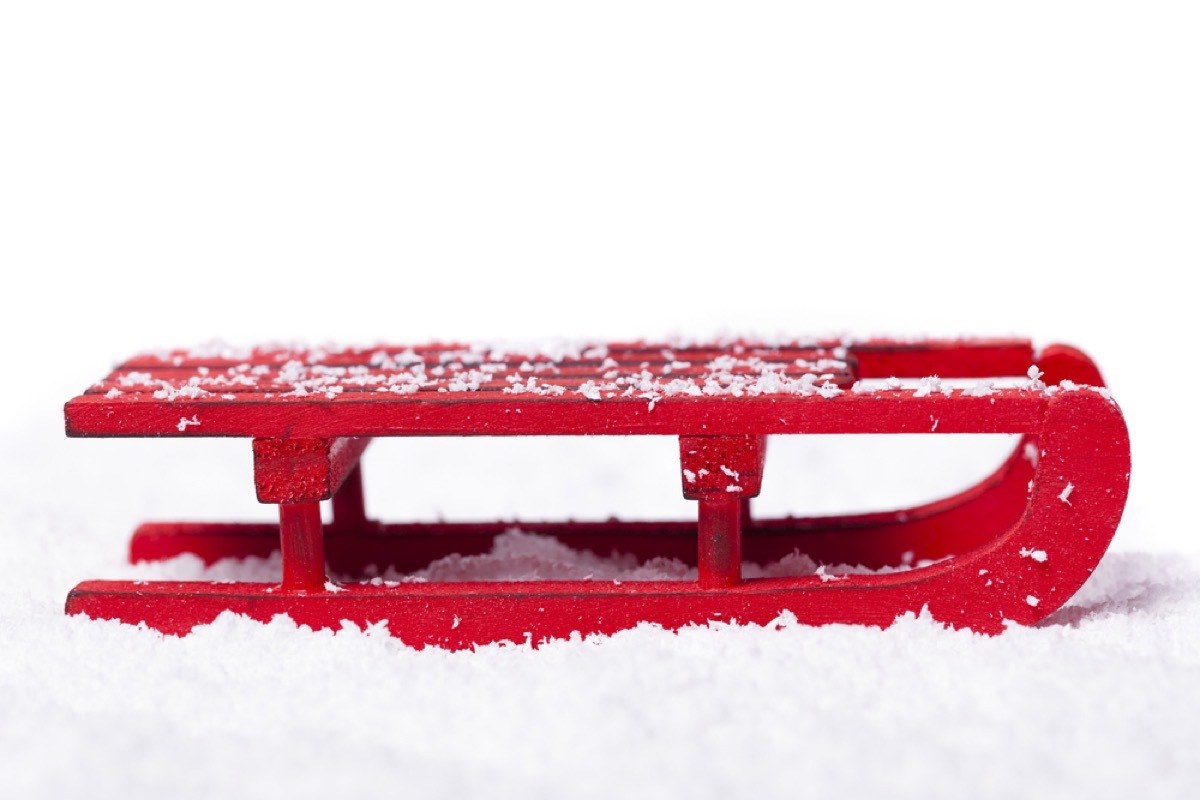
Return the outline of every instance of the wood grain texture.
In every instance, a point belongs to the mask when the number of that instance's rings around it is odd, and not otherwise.
[[[916,390],[904,389],[867,395],[844,393],[837,396],[679,397],[651,404],[643,398],[616,398],[599,402],[578,398],[538,398],[483,401],[476,399],[369,398],[365,400],[232,402],[179,401],[169,407],[138,403],[115,412],[110,399],[88,396],[68,405],[68,431],[71,435],[117,437],[169,437],[212,436],[258,438],[320,438],[397,436],[634,435],[754,435],[820,433],[927,433],[937,419],[937,433],[1021,433],[1034,431],[1044,411],[1046,397],[1041,393],[1004,388],[987,397],[931,395],[917,397]],[[198,421],[196,426],[179,429],[180,418]]]
[[[315,502],[330,499],[354,469],[370,440],[366,438],[342,438],[305,439],[297,438],[275,439],[257,439],[253,440],[254,472],[257,496],[260,502],[277,504]]]
[[[766,453],[766,437],[759,435],[739,436],[680,436],[679,443],[683,493],[685,498],[694,500],[724,498],[746,499],[758,496],[761,490]]]
[[[861,378],[941,376],[963,378],[1023,374],[1034,358],[1028,341],[1014,340],[765,344],[738,340],[730,343],[677,345],[644,343],[594,345],[560,353],[512,353],[456,344],[314,351],[254,349],[238,354],[211,352],[150,354],[129,359],[64,407],[68,436],[243,436],[259,438],[328,438],[382,435],[480,435],[661,433],[683,435],[833,431],[810,420],[838,417],[810,407],[825,400],[853,401],[839,395]],[[733,416],[733,425],[710,431],[707,420]]]

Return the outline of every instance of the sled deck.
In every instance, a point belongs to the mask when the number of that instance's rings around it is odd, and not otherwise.
[[[69,593],[66,612],[148,626],[181,635],[229,610],[265,621],[280,613],[313,628],[381,624],[408,644],[460,648],[506,640],[518,642],[613,632],[650,621],[669,629],[716,620],[766,624],[789,611],[801,622],[888,625],[900,615],[925,609],[938,621],[987,633],[1001,632],[1007,621],[1033,625],[1063,605],[1089,577],[1115,533],[1125,502],[1131,464],[1124,420],[1093,363],[1077,349],[1055,344],[1038,352],[1025,340],[619,343],[510,352],[495,347],[453,344],[401,347],[176,351],[136,356],[65,405],[66,433],[74,437],[243,437],[251,439],[258,500],[279,506],[279,524],[155,523],[140,525],[131,542],[132,561],[164,559],[191,552],[207,562],[282,552],[280,583],[86,581]],[[374,436],[469,436],[590,435],[669,435],[678,437],[680,488],[696,505],[696,520],[668,523],[612,520],[606,522],[382,523],[366,516],[359,458]],[[754,519],[746,502],[760,492],[768,435],[814,433],[1020,433],[1014,453],[986,481],[938,502],[892,512],[817,518]],[[449,554],[486,554],[497,536],[513,526],[600,555],[668,556],[698,567],[697,581],[330,582],[326,576],[366,575],[369,567],[413,571]],[[877,570],[917,561],[924,566],[859,574],[743,579],[743,562],[766,563],[795,552],[822,564],[862,565]],[[332,499],[332,523],[322,524],[319,502]]]

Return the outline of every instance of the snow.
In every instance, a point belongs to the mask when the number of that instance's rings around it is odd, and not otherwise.
[[[212,393],[195,384],[189,383],[178,385],[164,381],[159,381],[160,387],[151,394],[156,399],[174,402],[181,397],[189,399],[193,399],[211,396]]]
[[[592,400],[600,400],[601,398],[600,390],[596,385],[594,381],[587,381],[579,387],[577,391],[586,398]]]
[[[936,393],[941,393],[948,396],[952,394],[953,390],[952,386],[943,384],[942,380],[936,376],[930,376],[919,380],[919,384],[914,393],[914,397],[924,397]]]
[[[824,565],[820,565],[817,569],[815,574],[819,577],[822,583],[832,582],[840,579],[841,578],[837,575],[827,571],[827,567]]]
[[[1038,391],[1047,392],[1047,385],[1041,379],[1043,373],[1035,364],[1029,367],[1027,374],[1028,380],[1024,383],[1023,387],[1031,391]]]

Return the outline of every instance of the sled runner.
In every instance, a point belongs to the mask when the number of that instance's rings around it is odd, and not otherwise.
[[[890,625],[900,614],[926,609],[938,621],[992,634],[1009,621],[1032,625],[1063,605],[1085,581],[1104,553],[1121,517],[1130,476],[1129,442],[1122,416],[1089,358],[1071,347],[1052,345],[1038,353],[1024,340],[876,341],[856,342],[621,344],[514,353],[481,346],[438,344],[416,347],[180,351],[134,357],[65,406],[67,434],[76,437],[244,437],[252,440],[257,499],[279,506],[280,524],[148,523],[134,532],[130,556],[135,562],[195,553],[206,562],[282,552],[281,583],[87,581],[69,594],[66,612],[147,625],[169,634],[183,634],[229,610],[263,621],[282,613],[309,627],[380,624],[409,644],[458,648],[504,640],[521,641],[615,632],[648,620],[670,629],[715,620],[767,624],[789,610],[800,622]],[[373,436],[669,435],[678,437],[681,488],[697,507],[697,519],[685,522],[381,523],[366,516],[359,459]],[[813,433],[1021,433],[1013,454],[986,481],[942,501],[893,512],[818,518],[754,519],[747,502],[760,491],[768,435]],[[363,575],[368,566],[412,572],[445,555],[487,553],[496,537],[513,526],[601,555],[667,556],[698,567],[698,581],[330,582],[327,576]],[[916,568],[859,574],[743,579],[743,562],[765,563],[798,551],[821,564],[861,565],[873,569],[934,561]],[[323,526],[319,503],[332,499],[332,523]]]

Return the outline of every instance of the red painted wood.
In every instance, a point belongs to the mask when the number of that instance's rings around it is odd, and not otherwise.
[[[714,589],[736,585],[741,580],[742,546],[742,525],[749,515],[743,504],[760,493],[765,457],[765,437],[754,435],[737,436],[681,436],[679,441],[683,492],[686,498],[698,501],[698,580],[701,588]]]
[[[1042,451],[1028,508],[1019,521],[992,541],[953,559],[916,570],[881,574],[749,580],[720,591],[705,590],[694,584],[663,582],[564,582],[369,585],[347,584],[339,591],[290,597],[265,584],[89,582],[77,586],[68,599],[67,612],[145,624],[167,633],[181,634],[229,609],[265,621],[282,612],[301,624],[334,629],[345,619],[363,625],[385,622],[392,633],[410,644],[464,648],[489,641],[534,641],[616,631],[650,620],[670,629],[717,620],[769,624],[786,611],[810,625],[837,622],[888,626],[901,614],[926,608],[937,621],[997,634],[1008,621],[1030,625],[1057,609],[1082,585],[1105,550],[1118,524],[1128,485],[1128,441],[1121,415],[1114,405],[1092,392],[1061,393],[1050,400],[1041,440]],[[1066,501],[1061,499],[1067,482],[1074,486]]]
[[[319,504],[315,502],[283,504],[279,506],[283,572],[282,587],[287,590],[322,591],[326,582],[323,532]]]
[[[1036,363],[1043,372],[1042,378],[1045,383],[1055,385],[1067,380],[1079,384],[1104,387],[1105,383],[1097,366],[1086,354],[1074,347],[1056,344],[1048,346],[1038,354]]]
[[[880,338],[858,340],[824,339],[773,341],[735,338],[718,342],[618,342],[556,346],[528,349],[454,342],[407,345],[381,345],[372,347],[320,348],[263,347],[244,350],[233,348],[139,354],[119,364],[117,370],[193,369],[199,367],[222,369],[262,366],[277,369],[289,362],[345,367],[378,365],[385,362],[439,364],[521,363],[544,364],[600,363],[609,358],[623,364],[660,364],[675,360],[706,359],[732,354],[796,358],[815,353],[839,358],[865,352],[870,358],[893,357],[912,362],[932,359],[946,363],[964,355],[969,361],[1006,361],[1022,354],[1027,361],[1033,350],[1028,339],[1006,338],[935,340],[900,340]],[[1023,371],[1018,363],[1012,368],[1019,375]],[[991,374],[1011,374],[1010,369]]]
[[[710,355],[699,361],[662,360],[607,364],[599,361],[552,364],[540,362],[531,369],[509,361],[479,365],[426,365],[424,369],[406,368],[387,368],[365,365],[349,368],[320,365],[305,368],[313,380],[328,380],[327,386],[337,387],[334,393],[378,393],[380,386],[389,387],[388,379],[395,376],[423,375],[430,384],[422,390],[446,388],[452,379],[471,373],[480,386],[453,391],[517,391],[513,386],[533,378],[537,384],[557,385],[573,392],[585,380],[604,381],[609,373],[616,377],[641,376],[667,381],[682,377],[703,378],[712,372]],[[295,384],[283,381],[283,372],[276,367],[260,373],[239,371],[235,368],[213,367],[201,377],[197,367],[157,367],[151,372],[121,367],[86,390],[84,394],[105,394],[115,389],[123,394],[144,395],[163,389],[164,383],[177,388],[193,385],[217,395],[228,393],[289,393]],[[789,353],[776,353],[765,359],[750,354],[720,371],[739,376],[758,376],[765,364],[786,366],[788,374],[801,374],[791,356],[812,356],[808,350]],[[834,383],[843,384],[853,380],[855,361],[850,354],[835,362],[823,358],[804,369],[815,374],[828,375]],[[319,382],[306,389],[317,395],[324,394]]]
[[[113,406],[124,401],[92,396],[79,397],[67,406],[68,433],[74,436],[152,437],[229,436],[264,438],[337,438],[341,436],[470,435],[743,435],[750,431],[758,435],[813,433],[930,432],[931,418],[939,420],[938,433],[1019,433],[1035,431],[1047,398],[1041,393],[1006,388],[986,397],[935,394],[917,397],[912,389],[862,395],[845,392],[837,396],[673,397],[653,404],[639,398],[590,401],[585,399],[541,398],[490,400],[471,398],[448,400],[405,397],[337,400],[275,400],[260,402],[178,401],[172,404],[128,403],[121,410]],[[180,419],[199,421],[200,425],[179,430]]]
[[[731,339],[719,342],[617,342],[575,345],[550,343],[539,348],[447,342],[441,343],[377,345],[372,347],[314,348],[266,347],[241,350],[234,348],[201,349],[139,354],[119,364],[117,370],[155,370],[165,368],[192,369],[198,367],[221,369],[262,366],[278,368],[289,362],[347,367],[388,363],[423,363],[429,366],[454,363],[473,364],[503,362],[517,364],[527,361],[535,365],[543,364],[600,363],[610,358],[624,364],[658,364],[690,358],[710,358],[728,355],[780,355],[785,358],[798,358],[810,353],[830,354],[859,344],[833,339],[782,341]],[[966,347],[992,346],[998,341],[964,340],[959,344]],[[870,346],[894,344],[889,340],[867,340],[861,343]],[[904,343],[905,347],[920,347],[923,343]]]
[[[696,500],[735,497],[742,499],[752,498],[760,494],[766,453],[765,436],[680,436],[680,447],[682,485],[685,498]]]
[[[332,509],[333,513],[332,528],[337,531],[354,531],[364,529],[368,523],[366,512],[361,467],[357,464],[349,472],[341,486],[332,497]]]
[[[944,341],[910,343],[875,340],[858,343],[792,343],[780,346],[749,342],[714,345],[633,344],[582,348],[552,360],[547,355],[499,353],[455,344],[332,351],[257,350],[234,359],[220,353],[170,354],[130,359],[65,407],[69,436],[249,436],[259,438],[332,438],[355,435],[433,435],[496,430],[502,433],[709,433],[698,419],[725,401],[759,397],[791,406],[802,400],[828,399],[811,392],[824,385],[846,389],[857,377],[920,376],[965,377],[1023,373],[1032,359],[1030,343],[1018,340]],[[542,415],[549,400],[557,412],[549,426],[504,419],[530,413]],[[748,392],[730,389],[729,378],[768,378]],[[811,377],[807,398],[791,394],[799,380]],[[649,420],[654,406],[667,410],[666,419]],[[737,403],[740,418],[750,411]]]
[[[319,501],[331,498],[349,474],[357,467],[358,461],[370,440],[365,438],[307,439],[290,438],[282,439],[260,439],[253,440],[255,485],[259,501],[265,503],[299,503]]]
[[[991,340],[928,341],[907,343],[882,340],[854,345],[850,348],[856,358],[860,377],[865,378],[909,377],[918,378],[936,375],[943,378],[982,378],[1024,374],[1033,361],[1033,346],[1026,340],[995,339]]]
[[[1081,585],[1104,552],[1122,514],[1129,473],[1128,437],[1119,410],[1104,392],[1072,387],[1000,390],[987,395],[899,390],[863,394],[847,391],[851,377],[1023,375],[1033,354],[1026,341],[812,343],[798,365],[764,368],[783,351],[745,342],[690,346],[691,359],[708,358],[707,374],[679,365],[693,389],[717,380],[715,394],[670,394],[661,376],[620,378],[645,396],[592,398],[589,387],[547,396],[425,387],[412,394],[308,391],[285,397],[259,390],[201,396],[201,359],[234,359],[226,354],[180,354],[124,365],[175,370],[167,382],[120,394],[84,394],[66,405],[70,435],[228,435],[291,441],[266,445],[262,459],[268,498],[335,497],[335,521],[324,538],[316,501],[282,505],[279,534],[268,525],[145,524],[133,538],[130,556],[138,560],[194,551],[206,559],[269,552],[283,538],[284,586],[87,582],[70,594],[67,611],[146,624],[180,634],[230,608],[261,620],[285,612],[302,624],[334,628],[345,618],[362,624],[387,620],[389,629],[409,643],[464,647],[478,643],[612,632],[649,619],[670,628],[717,619],[768,623],[786,609],[805,622],[888,624],[899,614],[924,608],[944,623],[997,633],[1008,619],[1029,625],[1058,608]],[[352,572],[369,563],[413,569],[449,552],[486,552],[502,524],[382,525],[366,518],[354,449],[334,452],[347,437],[382,435],[668,434],[681,436],[681,468],[716,460],[737,474],[745,496],[756,493],[762,470],[762,437],[771,433],[936,432],[1023,432],[1022,445],[992,478],[950,499],[905,511],[812,520],[752,520],[742,532],[741,500],[720,496],[714,483],[689,489],[701,507],[699,524],[618,522],[521,525],[606,555],[614,549],[644,557],[663,554],[700,564],[701,582],[424,584],[378,587],[350,582],[339,592],[325,590],[323,543],[334,570]],[[919,569],[864,575],[824,575],[736,582],[741,559],[775,560],[797,548],[823,563],[851,562],[875,567],[922,559],[951,558]],[[543,371],[568,368],[572,381],[589,369],[644,369],[637,358],[675,369],[685,349],[633,343],[544,361]],[[1054,345],[1038,355],[1046,380],[1099,383],[1099,372],[1080,351]],[[438,345],[417,349],[423,365],[458,371],[456,381],[494,355],[484,350]],[[255,352],[256,366],[296,377],[295,351]],[[370,362],[374,352],[303,353],[306,365]],[[825,376],[802,377],[822,359],[843,364]],[[414,358],[395,348],[376,360],[375,367]],[[760,370],[761,383],[739,377],[730,365]],[[132,390],[130,375],[114,373],[111,380]]]
[[[740,581],[742,555],[741,540],[742,500],[727,495],[706,497],[698,500],[698,582],[701,589],[720,589],[736,585]]]

